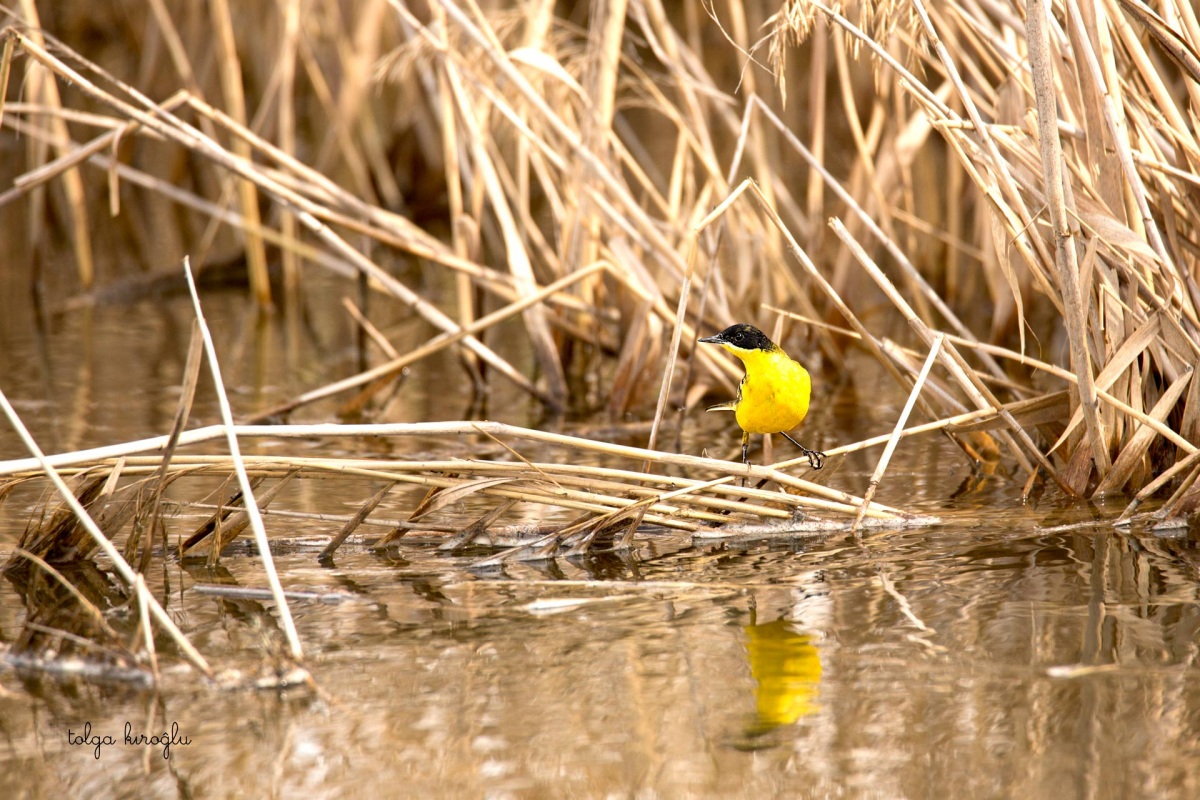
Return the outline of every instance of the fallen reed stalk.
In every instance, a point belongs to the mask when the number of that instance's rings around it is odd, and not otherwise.
[[[640,461],[648,460],[657,466],[716,472],[732,478],[767,479],[831,499],[842,500],[850,495],[778,472],[774,467],[749,465],[697,456],[657,451],[520,427],[492,421],[462,421],[458,422],[359,424],[265,425],[209,426],[188,431],[179,437],[179,445],[190,445],[219,439],[232,434],[240,439],[260,437],[277,439],[323,437],[455,437],[481,435],[503,439],[521,439],[591,453]],[[52,456],[49,463],[56,466],[78,466],[101,459],[115,458],[162,449],[168,437],[153,437],[123,444]],[[0,475],[19,477],[36,473],[40,462],[33,459],[18,459],[0,463]],[[461,466],[469,470],[472,462],[467,460]]]

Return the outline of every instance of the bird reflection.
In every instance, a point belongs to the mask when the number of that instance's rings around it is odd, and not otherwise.
[[[819,710],[816,697],[822,672],[822,666],[813,636],[799,632],[790,620],[780,619],[771,623],[745,625],[750,673],[757,683],[756,694],[757,719],[747,732],[751,736],[759,736],[781,727],[789,725]]]

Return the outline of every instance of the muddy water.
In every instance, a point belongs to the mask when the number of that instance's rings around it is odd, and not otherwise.
[[[1120,532],[1103,522],[1123,506],[1022,505],[1019,485],[1001,478],[955,496],[969,472],[961,457],[936,438],[902,446],[879,499],[942,517],[937,527],[848,538],[694,542],[675,534],[648,534],[633,554],[481,569],[478,554],[447,556],[432,537],[405,539],[387,557],[350,545],[326,568],[314,556],[338,524],[272,517],[267,520],[310,670],[325,693],[211,688],[167,654],[160,692],[119,680],[40,675],[16,669],[8,655],[26,620],[21,594],[9,580],[0,586],[0,796],[557,797],[1200,797],[1200,672],[1197,668],[1197,551],[1189,533]],[[35,336],[7,326],[0,354],[0,384],[48,451],[66,450],[163,433],[170,426],[186,344],[186,305],[166,301],[72,315]],[[317,309],[303,326],[282,318],[259,323],[236,296],[206,298],[236,405],[255,409],[352,370],[355,356],[350,330],[333,308]],[[253,594],[267,584],[257,556],[247,551],[229,553],[217,568],[171,563],[151,574],[151,584],[195,644],[219,668],[252,677],[269,667],[280,638],[270,601]],[[849,388],[825,389],[809,427],[822,448],[887,430],[904,398],[878,395],[879,376],[863,371],[857,385],[872,387],[870,406],[856,402]],[[455,418],[467,412],[468,393],[453,355],[416,366],[388,411],[395,420]],[[289,509],[345,513],[365,500],[362,486],[313,480],[280,500]],[[18,488],[0,508],[0,557],[7,560],[42,488]],[[711,417],[691,414],[683,430],[685,451],[733,452],[737,437]],[[525,425],[540,423],[537,408],[497,380],[486,416]],[[873,466],[874,454],[845,464],[832,483],[860,493]],[[409,320],[378,321],[401,342],[428,334]],[[0,433],[0,460],[25,455],[6,426]],[[378,514],[401,517],[416,497],[398,493]],[[293,443],[307,452],[345,452],[345,441]],[[197,422],[214,420],[211,391],[201,392]],[[171,532],[189,531],[200,516],[173,516]],[[167,736],[149,747],[125,742],[131,736]],[[302,411],[301,419],[323,419],[329,405]]]

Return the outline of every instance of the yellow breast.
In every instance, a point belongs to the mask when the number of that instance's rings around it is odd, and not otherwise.
[[[736,407],[736,419],[740,427],[749,433],[762,434],[790,431],[802,422],[808,411],[811,392],[811,381],[807,370],[780,350],[773,352],[757,350],[736,353],[744,361],[747,371],[739,389],[739,397]]]

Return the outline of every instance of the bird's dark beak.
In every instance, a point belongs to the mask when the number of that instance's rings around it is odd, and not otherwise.
[[[720,344],[722,341],[719,336],[715,335],[714,336],[701,338],[697,341],[704,343],[711,343]]]

